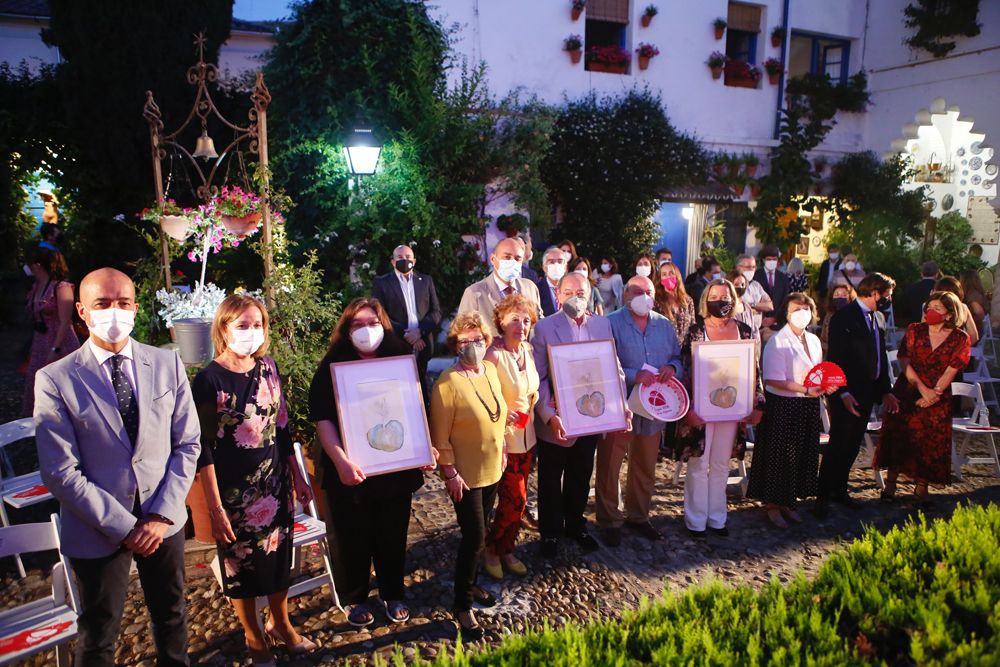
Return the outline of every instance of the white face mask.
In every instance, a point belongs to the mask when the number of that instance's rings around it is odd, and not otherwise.
[[[764,262],[765,269],[770,272],[774,272],[776,269],[778,264],[777,260],[768,260]]]
[[[25,264],[22,268],[26,276],[31,277],[34,275],[29,265]]]
[[[839,258],[839,252],[830,252],[829,255],[829,259],[834,262],[838,260]]]
[[[589,279],[589,272],[585,269],[587,268],[580,268],[582,269],[577,269],[573,272],[575,273]]]
[[[602,263],[600,269],[601,267],[601,272],[606,273],[610,272],[611,270],[611,265],[607,263]]]
[[[850,272],[850,271],[854,271],[856,267],[856,262],[852,261],[848,261],[846,262],[845,263],[845,269]]]
[[[717,272],[712,275],[713,280],[720,280],[723,278],[723,274],[721,272]]]
[[[806,329],[812,321],[812,310],[804,309],[802,310],[798,310],[793,312],[789,315],[788,320],[792,325],[799,329]]]
[[[748,271],[741,271],[741,273],[746,280],[748,285],[754,280],[755,271],[750,270]]]
[[[570,318],[577,319],[581,317],[586,313],[588,302],[585,297],[573,296],[562,303],[561,308]]]
[[[114,308],[109,309],[91,310],[86,311],[90,314],[89,330],[97,337],[111,344],[116,344],[126,340],[133,329],[135,312],[131,310],[126,310]]]
[[[572,259],[572,255],[570,252],[566,251],[562,251],[562,255],[564,262],[568,264],[571,259]]]
[[[357,329],[350,334],[352,342],[359,352],[367,354],[376,350],[381,343],[384,337],[384,330],[381,324],[375,324]]]
[[[638,265],[635,270],[636,275],[642,277],[650,277],[652,267],[648,265]]]
[[[554,263],[546,265],[546,276],[553,282],[557,282],[566,274],[566,265],[563,263]]]
[[[252,355],[263,345],[265,338],[263,329],[232,329],[229,337],[228,346],[233,352],[239,356],[244,357]]]
[[[504,259],[498,261],[496,272],[500,279],[505,283],[509,283],[521,276],[521,272],[522,264],[515,259]]]
[[[646,294],[639,294],[632,299],[629,303],[630,308],[633,313],[641,317],[648,315],[651,310],[654,303],[652,297]]]

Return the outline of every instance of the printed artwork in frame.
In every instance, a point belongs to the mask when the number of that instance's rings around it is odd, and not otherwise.
[[[330,368],[342,442],[348,457],[369,476],[425,466],[433,463],[428,424],[414,355],[407,355],[366,360],[331,363]]]
[[[756,367],[755,362],[756,342],[752,340],[736,340],[732,341],[696,341],[692,343],[692,402],[695,413],[706,422],[737,421],[746,417],[752,412],[755,402]]]
[[[627,426],[625,396],[618,370],[617,355],[613,340],[600,340],[549,345],[548,349],[549,367],[557,409],[568,437],[573,437],[624,430]]]

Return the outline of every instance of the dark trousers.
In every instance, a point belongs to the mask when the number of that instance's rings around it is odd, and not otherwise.
[[[130,565],[134,556],[147,608],[152,621],[158,666],[189,666],[184,570],[184,530],[164,539],[157,550],[146,558],[123,548],[108,556],[94,559],[76,558],[70,559],[78,582],[82,612],[78,621],[79,633],[74,664],[80,667],[114,666],[115,643],[118,638],[128,586]]]
[[[859,404],[857,409],[861,416],[857,418],[847,410],[838,396],[831,396],[828,402],[830,417],[830,437],[823,456],[819,472],[817,500],[825,502],[833,498],[846,497],[850,470],[859,452],[866,430],[873,404],[869,402]]]
[[[412,494],[407,493],[399,495],[367,500],[360,503],[339,501],[328,494],[328,514],[330,521],[328,536],[331,555],[334,582],[341,604],[359,604],[368,599],[370,591],[370,571],[374,562],[380,597],[387,601],[403,600],[405,596],[404,577],[407,534],[410,517]]]
[[[461,532],[461,538],[456,562],[454,594],[454,609],[459,610],[470,610],[473,601],[472,588],[476,583],[480,561],[484,552],[487,522],[495,500],[497,491],[497,483],[484,487],[474,488],[464,492],[461,501],[454,503],[457,519]]]
[[[583,515],[587,504],[595,460],[595,454],[599,435],[579,437],[572,446],[566,447],[540,440],[538,442],[538,494],[539,528],[542,538],[558,538],[563,532],[573,535],[586,530],[586,521]]]

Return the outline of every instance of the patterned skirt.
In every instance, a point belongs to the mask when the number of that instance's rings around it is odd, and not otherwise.
[[[749,478],[748,497],[778,505],[792,507],[797,499],[816,496],[818,484],[819,438],[821,431],[819,398],[794,398],[779,396],[768,392],[765,411],[757,432]]]

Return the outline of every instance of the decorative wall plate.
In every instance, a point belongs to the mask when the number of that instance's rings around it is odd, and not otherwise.
[[[967,193],[965,192],[967,191],[959,191],[959,197],[965,197]]]
[[[956,153],[958,157],[962,157],[966,154],[966,149],[964,147],[957,149]]]
[[[973,157],[969,163],[969,167],[973,170],[977,170],[981,167],[983,163],[982,158],[978,157]]]
[[[942,210],[947,211],[953,207],[954,203],[954,197],[950,194],[945,194],[941,201]]]
[[[978,185],[981,183],[982,177],[977,174],[971,177],[970,181],[972,185]]]
[[[997,174],[998,168],[996,164],[988,164],[985,169],[985,173],[990,176]]]
[[[970,150],[972,154],[977,155],[981,153],[982,149],[982,142],[977,141],[971,145]]]

